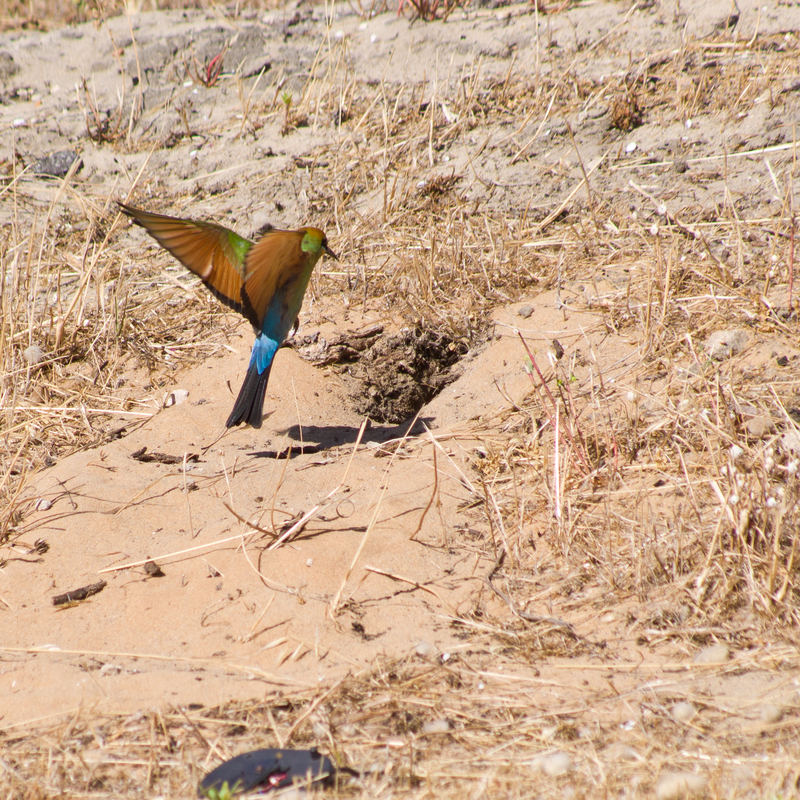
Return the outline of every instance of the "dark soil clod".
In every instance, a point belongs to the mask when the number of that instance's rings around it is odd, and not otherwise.
[[[432,399],[448,384],[458,377],[458,371],[451,369],[469,349],[464,341],[455,340],[445,334],[422,329],[404,329],[397,334],[379,338],[347,372],[362,384],[353,394],[357,411],[377,422],[399,424],[410,418]]]

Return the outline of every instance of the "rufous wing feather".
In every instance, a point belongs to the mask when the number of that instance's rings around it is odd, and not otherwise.
[[[231,236],[237,236],[224,227],[211,223],[188,221],[144,211],[121,203],[122,210],[142,227],[189,270],[200,277],[214,294],[233,309],[245,315],[255,325],[256,321],[252,319],[242,294],[244,266],[231,245]]]
[[[262,322],[276,290],[301,270],[307,256],[302,249],[303,232],[299,231],[274,230],[266,233],[248,252],[245,262],[245,279],[243,295],[249,303],[257,319]]]

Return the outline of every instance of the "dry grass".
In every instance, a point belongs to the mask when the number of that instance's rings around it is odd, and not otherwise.
[[[152,796],[193,796],[201,776],[220,760],[249,749],[324,746],[341,766],[355,767],[361,776],[341,779],[340,786],[314,794],[321,798],[430,797],[483,796],[525,798],[535,784],[539,796],[559,798],[565,790],[585,798],[625,793],[637,797],[652,797],[656,777],[665,767],[692,772],[698,764],[713,763],[706,797],[778,797],[799,778],[792,745],[800,730],[796,720],[773,721],[754,748],[752,735],[765,729],[750,697],[731,707],[721,708],[702,689],[713,677],[754,666],[782,669],[797,668],[796,653],[778,649],[768,656],[762,651],[724,667],[699,669],[677,687],[647,685],[649,663],[633,670],[589,672],[581,690],[557,680],[534,680],[498,673],[490,642],[497,640],[487,631],[485,648],[476,640],[464,651],[425,661],[377,663],[370,673],[350,677],[319,693],[272,699],[269,703],[234,703],[218,708],[195,707],[146,711],[123,718],[81,713],[62,726],[4,733],[4,796],[21,798],[131,796],[145,791]],[[731,793],[730,767],[738,768],[743,785],[754,770],[760,771],[769,759],[768,776],[758,774],[754,794]],[[645,711],[642,724],[628,724],[610,712],[620,697]],[[555,754],[566,754],[571,768],[541,781],[542,761]],[[699,713],[688,723],[675,720],[673,710],[677,702],[692,703]],[[515,636],[515,653],[528,652],[538,660],[534,643]],[[21,776],[37,775],[34,785]]]
[[[798,789],[796,700],[781,719],[766,723],[745,690],[724,706],[709,690],[711,679],[733,679],[758,667],[783,683],[797,674],[800,609],[798,474],[800,460],[797,302],[789,294],[793,277],[794,141],[751,166],[779,201],[731,200],[730,187],[745,160],[735,147],[704,153],[670,191],[653,198],[645,178],[694,153],[675,153],[666,164],[609,156],[600,167],[582,163],[587,141],[573,139],[572,162],[545,163],[536,148],[548,108],[573,116],[603,98],[630,98],[630,76],[602,83],[563,64],[549,75],[484,78],[478,64],[432,98],[428,86],[369,85],[348,72],[342,52],[332,45],[316,62],[292,114],[315,129],[335,118],[351,127],[341,146],[312,153],[307,207],[332,233],[356,275],[329,271],[315,278],[314,292],[432,326],[473,344],[494,308],[552,290],[597,315],[596,338],[572,341],[561,358],[545,363],[530,343],[531,393],[499,415],[473,424],[463,441],[473,457],[474,501],[464,520],[480,532],[469,543],[496,562],[469,612],[453,622],[464,634],[464,651],[435,659],[382,664],[317,693],[272,698],[271,704],[161,711],[107,719],[84,712],[66,724],[3,731],[3,796],[18,798],[66,796],[190,795],[203,771],[245,748],[327,744],[332,755],[366,773],[321,797],[529,797],[533,780],[541,797],[651,796],[659,773],[705,768],[710,797],[789,797]],[[14,541],[25,479],[53,459],[103,440],[156,409],[168,374],[220,349],[233,321],[176,269],[143,262],[133,272],[113,211],[66,181],[42,215],[11,170],[1,191],[18,206],[17,222],[2,233],[3,357],[2,542]],[[655,64],[636,91],[636,113],[668,125],[713,112],[733,121],[800,64],[796,37],[780,50],[770,39],[736,43],[721,38],[684,45],[680,54]],[[579,188],[562,207],[532,191],[530,182],[484,173],[478,157],[487,145],[496,159],[527,164],[539,186]],[[566,673],[576,655],[594,659],[583,687],[515,674],[515,667],[544,661]],[[746,353],[715,361],[703,348],[708,333],[725,328],[746,329],[750,340]],[[613,606],[628,615],[624,642],[605,643],[591,634],[600,615]],[[247,113],[241,127],[270,125],[284,113],[274,85]],[[687,668],[690,654],[710,643],[725,643],[738,655],[723,665]],[[573,766],[566,776],[540,779],[532,759],[555,750],[568,752]],[[669,709],[686,699],[702,711],[692,723],[676,722]],[[462,146],[470,153],[470,167],[458,172],[440,157]],[[648,676],[672,665],[681,678],[655,686]],[[712,86],[706,78],[710,56],[726,59]],[[630,345],[619,358],[602,347],[605,338]],[[37,343],[46,355],[37,365],[25,360],[24,351]],[[568,625],[541,614],[555,600]],[[69,215],[57,199],[67,193],[80,214]],[[619,707],[642,709],[631,725]],[[627,661],[637,645],[649,661]]]

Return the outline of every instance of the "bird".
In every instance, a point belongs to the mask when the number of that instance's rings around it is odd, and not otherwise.
[[[216,223],[171,217],[143,210],[120,202],[119,209],[141,227],[190,271],[199,276],[208,288],[220,301],[241,314],[252,324],[256,336],[247,372],[232,411],[226,422],[227,429],[245,422],[255,428],[261,428],[265,392],[275,354],[292,329],[296,327],[305,292],[315,265],[324,254],[338,261],[338,256],[330,249],[325,233],[317,227],[306,227],[295,230],[267,229],[257,241],[251,241]]]

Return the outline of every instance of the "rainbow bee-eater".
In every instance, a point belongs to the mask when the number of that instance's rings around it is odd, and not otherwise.
[[[338,260],[328,245],[325,233],[316,227],[306,227],[295,231],[270,229],[255,243],[218,224],[181,219],[148,212],[120,203],[121,210],[142,227],[191,272],[199,276],[217,298],[243,315],[253,326],[256,336],[247,373],[232,411],[226,424],[229,428],[245,421],[256,428],[261,427],[264,396],[273,360],[277,351],[295,325],[314,266],[324,253]]]

